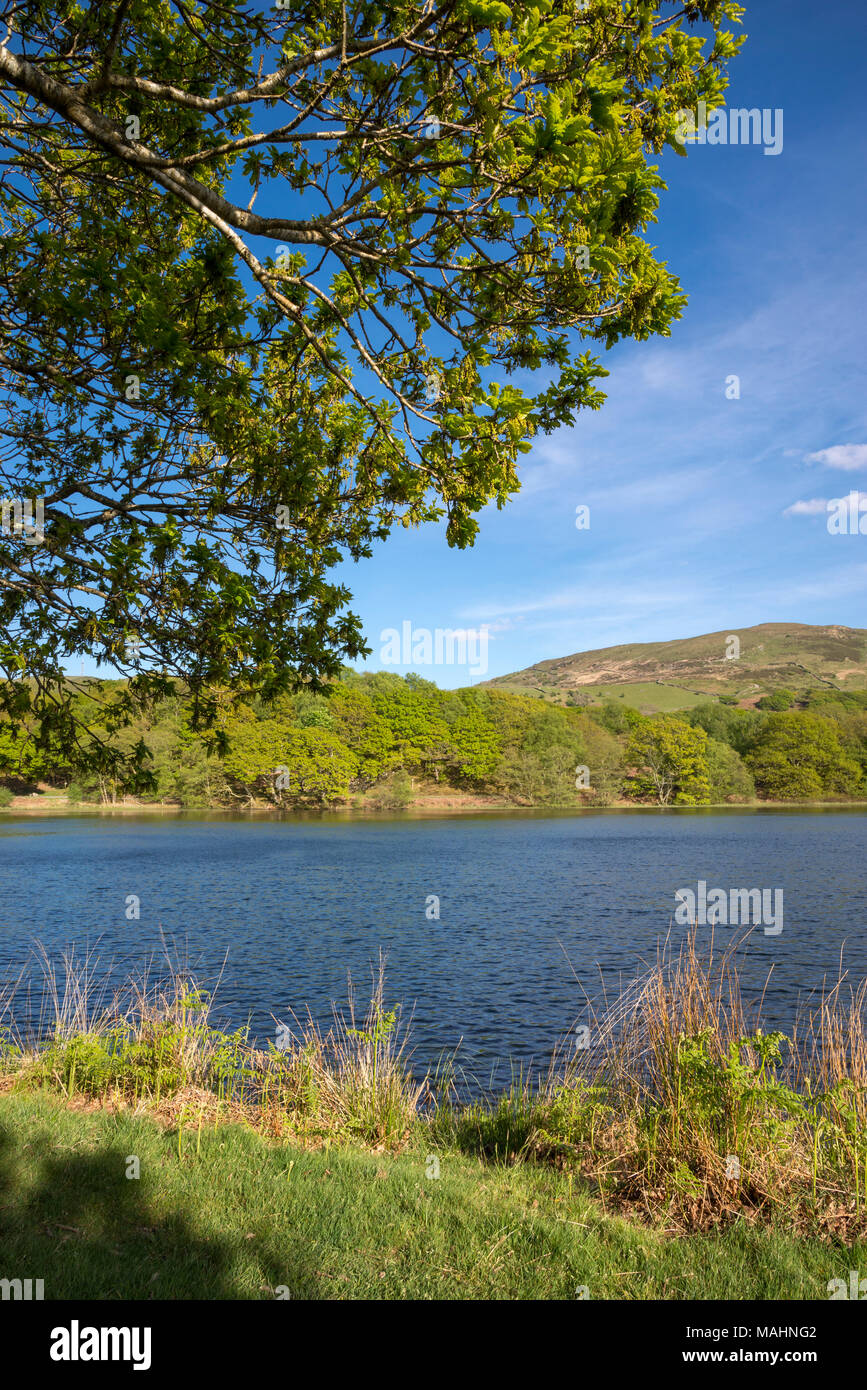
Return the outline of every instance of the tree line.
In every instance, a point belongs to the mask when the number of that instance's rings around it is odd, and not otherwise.
[[[140,758],[145,775],[135,789],[141,801],[192,807],[365,805],[384,808],[408,805],[420,791],[437,787],[496,797],[515,805],[609,805],[620,801],[675,806],[778,800],[847,799],[867,797],[867,692],[776,692],[752,709],[710,699],[685,712],[645,715],[616,698],[591,707],[553,706],[537,698],[479,687],[449,691],[415,674],[361,673],[347,669],[323,693],[309,690],[240,702],[227,691],[216,696],[219,712],[214,729],[196,729],[192,694],[178,681],[150,713],[121,726],[115,717],[121,682],[96,680],[75,684],[76,719],[91,736],[80,759],[60,737],[54,742],[23,720],[0,724],[0,804],[40,783],[66,790],[70,801],[115,802],[125,794],[101,761],[85,756],[91,740]]]

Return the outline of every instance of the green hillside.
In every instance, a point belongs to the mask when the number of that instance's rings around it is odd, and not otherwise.
[[[695,637],[662,642],[625,644],[543,661],[516,673],[490,680],[487,685],[564,704],[596,704],[611,697],[646,712],[688,708],[711,696],[729,696],[745,707],[783,687],[800,693],[819,688],[847,690],[867,688],[867,630],[836,626],[818,626],[796,623],[768,623],[746,628],[733,628]],[[726,654],[738,650],[731,639],[738,638],[739,650],[736,656]]]

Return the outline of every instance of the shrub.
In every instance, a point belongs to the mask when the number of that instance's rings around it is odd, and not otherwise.
[[[374,789],[371,793],[369,798],[371,806],[377,809],[402,809],[406,807],[412,802],[413,796],[412,783],[406,772],[400,771]]]

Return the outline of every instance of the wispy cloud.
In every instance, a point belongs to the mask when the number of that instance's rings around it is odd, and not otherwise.
[[[783,588],[771,589],[767,592],[767,598],[770,604],[781,602],[790,604],[794,601],[829,601],[861,594],[867,589],[867,564],[858,564],[822,573],[815,578],[787,585]]]
[[[484,621],[493,624],[495,620],[510,616],[553,613],[567,609],[583,620],[595,610],[609,613],[616,609],[633,615],[637,610],[660,610],[683,601],[683,584],[655,587],[647,585],[640,589],[630,584],[618,586],[611,583],[596,583],[588,577],[588,581],[580,586],[571,586],[512,603],[480,605],[465,609],[458,615],[461,621]]]
[[[586,498],[591,504],[646,508],[652,506],[665,506],[682,501],[697,492],[704,492],[714,475],[714,470],[707,468],[696,468],[671,471],[633,480],[616,486],[589,490]]]
[[[828,467],[849,471],[867,469],[867,444],[848,444],[846,445],[836,445],[807,455],[807,462],[823,464]]]

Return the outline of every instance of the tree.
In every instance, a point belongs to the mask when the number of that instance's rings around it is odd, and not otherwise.
[[[354,784],[363,790],[378,781],[394,763],[392,739],[388,725],[374,707],[373,701],[361,689],[349,688],[341,682],[333,691],[329,703],[333,719],[334,730],[355,755],[357,762]]]
[[[602,728],[615,735],[627,734],[640,723],[642,717],[637,710],[629,706],[617,704],[615,700],[605,696],[601,705],[591,708],[589,712],[589,717]]]
[[[278,777],[285,778],[288,760],[288,743],[291,727],[284,718],[257,718],[251,707],[239,706],[222,719],[222,731],[228,736],[223,761],[226,774],[240,787],[248,798],[258,795],[279,803],[290,799],[293,786],[289,771],[287,788],[285,780],[278,786]]]
[[[0,777],[11,779],[20,782],[31,783],[46,775],[52,775],[57,770],[44,753],[37,752],[32,735],[27,729],[18,724],[3,722],[0,725]]]
[[[356,761],[352,753],[333,732],[315,728],[303,728],[291,731],[286,742],[286,761],[289,767],[289,795],[292,800],[317,804],[346,799],[356,768]]]
[[[334,731],[313,726],[294,727],[283,718],[257,718],[250,707],[242,707],[223,719],[230,739],[224,758],[225,772],[251,796],[258,795],[281,805],[300,803],[320,804],[346,797],[358,765],[355,757]]]
[[[726,743],[709,736],[706,747],[706,756],[710,786],[710,800],[715,803],[730,801],[739,802],[752,800],[755,795],[755,785],[752,777],[738,753]]]
[[[590,791],[584,798],[592,804],[605,805],[614,800],[621,791],[624,772],[623,760],[624,744],[592,718],[592,713],[579,716],[577,722],[585,750],[584,761],[588,767],[590,778]]]
[[[373,707],[388,728],[394,762],[408,771],[432,772],[438,781],[440,769],[449,763],[449,729],[442,714],[440,693],[434,685],[410,674],[405,681],[393,676],[387,686],[379,683],[374,687]]]
[[[746,762],[753,775],[758,792],[764,797],[783,800],[809,799],[826,793],[857,794],[862,785],[860,765],[843,747],[836,726],[830,721],[816,715],[796,713],[776,713],[769,716]]]
[[[698,704],[683,716],[694,727],[700,727],[712,738],[728,744],[743,758],[753,745],[765,721],[765,716],[758,711],[727,707],[722,701],[718,703],[710,702]]]
[[[495,731],[487,721],[482,711],[472,707],[466,714],[459,718],[451,725],[449,737],[450,759],[459,776],[471,782],[485,782],[492,777],[501,759],[502,753],[500,743]]]
[[[232,0],[131,0],[54,7],[39,0],[0,0],[9,35],[0,49],[0,276],[4,297],[0,330],[0,472],[14,522],[0,540],[0,666],[34,679],[0,689],[8,714],[34,713],[50,735],[72,744],[77,734],[63,664],[85,652],[131,677],[112,697],[119,720],[184,677],[196,725],[217,721],[220,689],[269,694],[306,682],[315,688],[366,649],[345,588],[328,579],[338,559],[365,557],[393,526],[446,518],[449,544],[471,544],[480,509],[517,491],[516,461],[535,433],[552,431],[602,403],[603,366],[580,345],[665,334],[685,303],[678,283],[645,240],[664,184],[652,158],[676,139],[682,109],[721,104],[729,61],[741,42],[725,26],[742,12],[732,0],[542,1],[512,8],[501,0],[287,0],[263,14]],[[93,741],[91,758],[109,766],[119,758],[111,743]],[[508,379],[536,372],[543,383],[530,396]]]
[[[635,726],[626,749],[625,760],[635,771],[629,780],[633,792],[638,796],[654,798],[660,805],[672,804],[691,805],[706,803],[711,795],[707,757],[707,736],[702,729],[694,729],[682,721],[669,716],[645,719]]]

